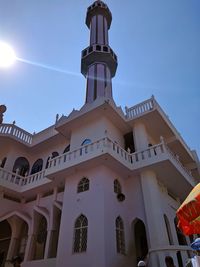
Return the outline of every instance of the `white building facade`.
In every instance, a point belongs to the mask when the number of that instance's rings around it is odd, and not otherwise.
[[[117,70],[117,57],[108,43],[108,31],[111,25],[112,15],[106,4],[101,1],[96,1],[87,9],[86,24],[90,30],[90,45],[82,51],[81,70],[87,80],[85,105],[78,111],[74,110],[67,116],[63,116],[53,125],[39,133],[33,135],[13,124],[0,123],[0,266],[9,266],[9,261],[18,254],[23,258],[22,267],[126,267],[137,266],[138,260],[147,260],[150,267],[163,267],[167,256],[172,257],[176,266],[182,267],[190,254],[190,238],[182,235],[176,226],[176,210],[195,184],[199,182],[200,172],[198,157],[195,152],[190,150],[153,96],[149,99],[130,108],[126,107],[125,112],[115,104],[112,95],[112,80]]]

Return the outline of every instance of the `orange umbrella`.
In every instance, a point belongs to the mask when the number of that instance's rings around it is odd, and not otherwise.
[[[188,196],[179,208],[176,213],[179,221],[178,222],[178,226],[182,231],[185,235],[200,234],[200,182],[199,184],[195,186]]]

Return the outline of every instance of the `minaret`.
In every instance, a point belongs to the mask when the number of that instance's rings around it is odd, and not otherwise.
[[[97,0],[87,9],[86,24],[90,30],[90,46],[82,51],[81,70],[82,74],[87,78],[86,103],[92,103],[96,98],[101,97],[112,98],[112,79],[115,75],[117,67],[117,56],[109,46],[108,35],[108,31],[110,27],[112,19],[112,15],[107,5],[101,1]]]

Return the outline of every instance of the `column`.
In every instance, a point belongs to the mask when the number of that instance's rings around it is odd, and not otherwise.
[[[134,126],[133,133],[134,131],[134,138],[136,151],[144,150],[148,148],[149,140],[148,142],[148,137],[145,125],[144,124],[139,122],[140,123],[136,123]]]

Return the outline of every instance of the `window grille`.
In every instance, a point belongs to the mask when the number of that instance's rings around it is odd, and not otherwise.
[[[125,254],[125,241],[124,230],[124,226],[123,221],[120,216],[118,218],[117,216],[116,223],[116,242],[117,252],[121,254]]]
[[[82,178],[78,184],[77,193],[83,192],[89,190],[89,179],[88,179],[84,177],[85,178]]]
[[[42,216],[39,224],[37,238],[37,242],[40,244],[44,244],[46,242],[47,232],[47,222],[45,218],[43,217]]]
[[[116,178],[114,181],[114,191],[116,194],[120,194],[122,192],[120,183],[119,182]]]
[[[73,251],[74,253],[78,253],[85,252],[87,249],[87,236],[88,226],[88,222],[87,218],[83,215],[80,215],[75,222],[74,233],[74,244]]]

